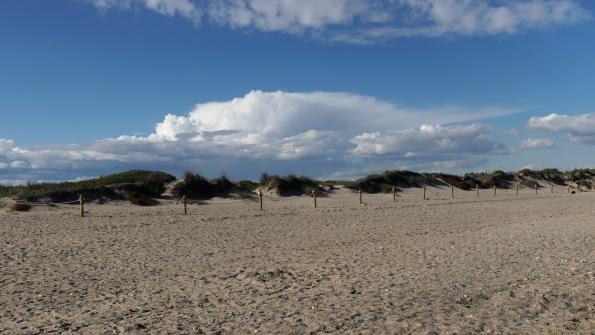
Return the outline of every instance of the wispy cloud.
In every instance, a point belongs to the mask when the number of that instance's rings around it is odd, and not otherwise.
[[[167,16],[175,16],[177,15],[189,19],[196,24],[200,22],[204,13],[200,7],[201,5],[191,0],[81,0],[91,3],[101,11],[106,11],[111,9],[126,10],[141,8],[155,12]]]
[[[524,140],[519,143],[519,149],[524,150],[547,149],[551,149],[555,147],[555,143],[552,139],[542,138],[535,139],[531,138],[527,138],[529,139]]]
[[[381,9],[384,7],[380,1],[347,0],[235,0],[220,0],[210,2],[207,8],[207,14],[216,22],[222,25],[227,25],[236,28],[252,27],[262,31],[280,31],[294,33],[301,33],[308,30],[317,30],[336,25],[351,25],[357,20],[365,22],[384,22],[389,20],[389,15]]]
[[[519,135],[521,133],[516,128],[513,128],[500,132],[501,135],[511,137],[515,137]]]
[[[593,15],[575,0],[536,0],[514,1],[477,0],[334,0],[130,0],[82,0],[90,2],[103,11],[113,8],[123,9],[142,8],[170,16],[178,15],[189,19],[196,23],[204,20],[235,29],[252,29],[268,32],[279,32],[303,35],[330,40],[351,43],[371,43],[404,37],[414,36],[437,37],[447,34],[454,34],[466,36],[479,35],[512,34],[531,29],[541,29],[553,26],[574,24],[591,19]]]
[[[568,133],[570,140],[576,143],[595,144],[595,114],[569,115],[560,115],[555,113],[542,117],[531,117],[528,123],[529,128],[561,133]]]
[[[441,172],[446,170],[465,169],[471,169],[479,167],[487,163],[488,161],[486,157],[480,156],[474,156],[476,157],[471,157],[447,160],[432,162],[409,163],[401,164],[399,163],[395,164],[399,169],[420,171],[437,172]]]

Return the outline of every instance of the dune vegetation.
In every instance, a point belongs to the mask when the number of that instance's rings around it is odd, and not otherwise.
[[[266,191],[273,192],[281,196],[285,196],[310,195],[314,192],[322,196],[326,191],[320,186],[320,182],[304,176],[287,175],[283,177],[275,175],[270,175],[265,173],[261,175],[259,186]]]
[[[92,179],[74,182],[50,183],[30,183],[26,185],[18,186],[8,186],[0,187],[0,197],[10,197],[28,201],[63,202],[74,201],[78,199],[80,194],[84,194],[87,200],[124,200],[129,196],[159,197],[164,190],[164,185],[177,179],[173,176],[163,172],[153,171],[131,170],[125,172],[113,174]]]
[[[518,172],[508,172],[497,170],[490,173],[468,173],[462,176],[442,173],[420,173],[409,171],[387,171],[381,174],[367,176],[345,185],[352,190],[361,190],[367,193],[391,192],[392,188],[406,188],[430,186],[445,187],[453,187],[465,190],[469,190],[474,188],[487,189],[495,187],[501,189],[512,189],[517,183],[522,187],[532,188],[536,187],[541,188],[545,184],[551,184],[561,186],[571,184],[587,188],[591,187],[595,174],[593,170],[575,170],[567,172],[563,172],[556,169],[534,170],[525,169]]]
[[[453,187],[464,190],[493,188],[510,189],[518,185],[529,188],[542,187],[549,184],[562,186],[569,185],[590,188],[595,178],[595,170],[579,169],[565,172],[555,169],[533,170],[525,169],[517,172],[494,171],[490,173],[468,173],[462,176],[442,173],[421,173],[410,171],[387,171],[381,174],[370,175],[353,181],[343,181],[337,180],[321,181],[297,175],[280,176],[263,173],[258,182],[246,180],[235,182],[224,176],[213,179],[207,179],[199,174],[188,172],[180,179],[168,173],[156,171],[133,170],[82,181],[55,183],[31,183],[19,186],[0,186],[0,196],[32,202],[58,203],[76,201],[82,193],[87,201],[102,202],[116,200],[126,200],[137,205],[147,206],[159,204],[156,199],[179,199],[185,196],[190,199],[205,200],[217,197],[227,197],[244,198],[254,196],[254,192],[261,190],[281,196],[311,195],[314,191],[320,196],[324,196],[340,185],[355,191],[361,190],[367,193],[386,193],[394,189],[433,187]]]

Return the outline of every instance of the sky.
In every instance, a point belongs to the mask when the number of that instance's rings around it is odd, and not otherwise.
[[[7,0],[0,2],[0,184],[83,179],[131,169],[163,170],[178,176],[190,170],[211,178],[224,174],[235,179],[257,179],[261,173],[298,174],[327,179],[350,179],[387,170],[443,171],[452,173],[549,167],[563,169],[595,167],[595,2],[574,0],[60,0]]]

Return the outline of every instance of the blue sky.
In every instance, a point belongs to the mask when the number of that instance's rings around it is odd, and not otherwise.
[[[388,169],[456,172],[501,169],[516,170],[526,166],[568,168],[595,166],[595,95],[592,88],[595,75],[595,5],[588,1],[401,0],[397,1],[330,0],[318,1],[274,0],[57,0],[53,1],[7,0],[0,4],[0,182],[13,183],[25,180],[66,180],[135,168],[163,169],[178,175],[189,169],[211,177],[224,173],[235,178],[257,178],[261,172],[307,174],[314,177],[351,178]]]

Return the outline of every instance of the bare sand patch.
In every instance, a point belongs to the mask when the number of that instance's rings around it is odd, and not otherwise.
[[[400,193],[395,204],[391,195],[364,195],[365,205],[359,206],[357,194],[342,190],[326,198],[318,198],[318,209],[314,209],[311,197],[265,198],[263,213],[253,201],[215,199],[202,205],[189,205],[189,215],[183,216],[182,206],[171,204],[147,208],[117,204],[85,206],[89,213],[81,219],[76,206],[38,207],[26,214],[0,209],[0,250],[2,262],[0,273],[0,333],[13,334],[46,333],[166,333],[293,334],[316,333],[358,334],[445,334],[510,333],[593,334],[595,327],[595,193],[567,194],[564,188],[557,188],[555,194],[525,190],[517,197],[512,190],[501,191],[494,197],[490,190],[482,190],[479,199],[473,191],[456,191],[453,200],[449,189],[428,188],[429,200],[423,201],[420,189]]]

